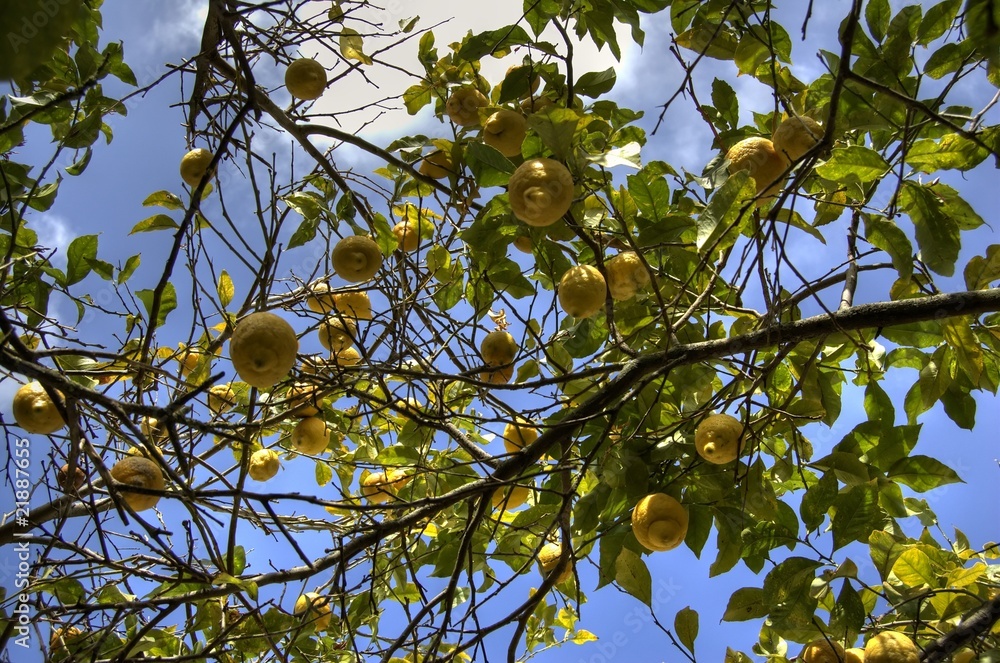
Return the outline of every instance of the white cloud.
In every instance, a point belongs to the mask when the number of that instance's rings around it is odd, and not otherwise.
[[[164,3],[157,9],[151,9],[151,13],[155,13],[155,17],[146,35],[146,39],[138,42],[141,48],[148,53],[160,54],[164,51],[182,50],[188,53],[191,42],[199,43],[208,13],[208,0],[175,0],[169,3]]]
[[[60,269],[66,269],[66,251],[69,244],[76,236],[70,231],[68,222],[55,214],[48,213],[29,219],[29,227],[38,234],[38,243],[42,246],[55,250],[54,254],[49,256],[53,265]]]

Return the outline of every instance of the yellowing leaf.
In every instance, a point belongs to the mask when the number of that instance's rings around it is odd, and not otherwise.
[[[221,273],[217,287],[218,293],[222,307],[225,308],[231,303],[235,293],[234,285],[231,278],[224,269]]]
[[[342,55],[349,60],[357,60],[369,66],[373,63],[372,59],[363,52],[363,38],[357,31],[350,28],[342,28],[340,39],[340,46]]]
[[[581,629],[574,634],[571,640],[574,644],[582,645],[588,642],[593,642],[598,640],[598,637],[589,631]]]

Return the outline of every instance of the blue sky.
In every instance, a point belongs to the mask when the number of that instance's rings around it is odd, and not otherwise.
[[[110,146],[98,145],[88,171],[80,178],[65,177],[55,208],[30,220],[44,243],[63,248],[79,234],[101,233],[100,257],[117,265],[138,252],[144,261],[132,286],[151,287],[159,275],[165,244],[162,234],[125,235],[134,224],[154,212],[140,204],[148,194],[161,188],[181,192],[176,162],[187,148],[179,110],[170,107],[180,96],[176,77],[129,103],[129,116],[111,122],[116,138]],[[957,526],[977,545],[998,538],[997,521],[985,518],[975,505],[996,504],[999,496],[996,434],[1000,420],[993,396],[978,395],[977,432],[959,430],[937,406],[919,419],[924,426],[917,452],[935,457],[958,470],[967,483],[943,488],[923,496],[937,513],[946,534]],[[677,611],[688,605],[701,614],[701,635],[697,643],[698,660],[721,660],[726,645],[749,652],[760,623],[732,624],[719,622],[729,596],[741,586],[760,586],[761,579],[740,567],[718,578],[708,578],[708,566],[714,558],[714,538],[708,542],[700,561],[686,547],[648,557],[657,618],[669,628]],[[105,40],[124,39],[126,57],[142,85],[161,75],[163,62],[177,63],[198,47],[205,3],[189,0],[174,3],[110,0],[104,4]],[[598,663],[615,660],[682,660],[639,602],[610,586],[590,593],[581,610],[580,626],[599,636],[599,642],[547,651],[535,660],[576,663]],[[628,48],[618,70],[619,82],[612,94],[620,104],[648,111],[642,124],[650,130],[662,103],[680,80],[675,69],[664,66],[667,42],[664,22],[648,21],[645,49]],[[708,130],[690,119],[690,105],[681,103],[643,152],[644,161],[663,157],[696,173],[713,157]],[[816,74],[815,45],[833,37],[829,18],[842,12],[845,3],[816,3],[808,48],[798,42],[803,6],[779,18],[796,40],[796,69],[804,79]],[[832,430],[815,423],[805,429],[820,456],[865,417],[859,390],[845,388],[843,416]],[[729,66],[707,60],[700,68],[706,92],[712,75],[728,78],[736,87],[746,121],[751,111],[764,112],[773,104],[763,87],[746,77],[734,80]],[[807,273],[824,269],[832,257],[844,254],[843,241],[831,235],[825,247],[807,236],[793,237],[791,251]],[[396,114],[365,134],[374,142],[384,144],[400,133],[432,135],[443,128],[425,112],[416,118]],[[271,488],[301,487],[301,473],[311,480],[310,465],[299,459],[290,462]],[[991,192],[996,174],[983,167],[967,175],[962,191]],[[902,416],[902,397],[916,373],[904,370],[887,378],[886,387],[898,399],[897,412]],[[964,259],[994,240],[987,226],[965,240]],[[864,280],[858,301],[883,299],[888,283]],[[484,18],[472,12],[441,31],[474,29]],[[352,149],[343,148],[341,165],[367,166],[370,161]],[[109,294],[108,284],[93,277],[83,284],[97,300]],[[995,222],[985,196],[971,195],[970,201],[989,223]],[[586,591],[596,584],[596,569],[582,563],[579,568]],[[604,69],[611,63],[597,53],[579,71]],[[46,152],[44,140],[32,142],[24,152],[26,159]],[[0,382],[0,403],[7,404],[16,385]],[[221,174],[238,183],[240,175],[233,164],[225,163]],[[267,557],[264,542],[250,561],[260,569]],[[260,71],[261,81],[277,85],[280,71]],[[275,151],[287,150],[288,140],[276,133],[271,137]],[[72,320],[73,309],[62,301],[58,312]],[[851,552],[860,566],[864,552]],[[430,11],[442,11],[442,4],[425,6]],[[276,91],[276,99],[284,104],[283,90]],[[909,523],[912,535],[920,533],[915,523]],[[98,330],[83,329],[83,335],[102,333]],[[523,580],[525,593],[534,579]],[[45,453],[43,441],[33,447]],[[830,292],[828,303],[840,295]],[[292,266],[308,261],[296,258]]]

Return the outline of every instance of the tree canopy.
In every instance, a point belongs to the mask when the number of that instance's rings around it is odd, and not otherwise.
[[[890,632],[904,634],[924,661],[1000,660],[1000,547],[941,527],[924,495],[963,479],[922,436],[922,418],[941,412],[955,428],[975,429],[978,398],[1000,386],[1000,251],[973,180],[1000,164],[1000,2],[959,0],[910,4],[855,0],[823,7],[824,47],[810,47],[821,8],[781,2],[762,0],[525,0],[515,20],[442,41],[443,29],[391,3],[209,0],[198,50],[138,77],[127,62],[131,38],[103,30],[102,0],[31,0],[1,8],[0,100],[0,376],[14,403],[3,413],[9,510],[0,526],[2,551],[28,563],[0,589],[0,631],[12,655],[34,638],[53,661],[359,661],[546,660],[553,648],[597,647],[583,604],[617,588],[651,611],[667,660],[692,660],[716,619],[759,623],[758,641],[730,642],[725,661],[834,661]],[[40,240],[39,229],[69,181],[91,182],[94,199],[124,194],[93,171],[134,104],[162,102],[187,150],[147,155],[179,169],[169,185],[127,192],[149,210],[145,218],[79,228],[62,248]],[[652,569],[683,545],[703,561],[705,578],[744,571],[751,580],[709,619],[690,608],[656,606]],[[674,84],[646,109],[619,93],[619,65],[588,71],[581,51],[595,49],[619,61],[632,45],[657,53]],[[661,149],[667,132],[706,136],[698,167]],[[652,24],[670,41],[646,39]],[[991,503],[976,518],[997,518]]]

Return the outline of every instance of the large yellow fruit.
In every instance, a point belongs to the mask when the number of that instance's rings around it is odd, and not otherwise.
[[[529,225],[539,227],[551,225],[562,218],[571,207],[574,195],[574,185],[572,174],[562,163],[550,158],[536,158],[525,161],[511,174],[508,184],[508,194],[512,211],[517,218]]]
[[[338,352],[352,346],[357,335],[357,325],[351,318],[336,316],[327,317],[320,325],[318,331],[321,345],[332,352]]]
[[[432,152],[422,159],[420,163],[419,170],[421,174],[434,179],[444,179],[456,171],[452,158],[451,153],[443,150],[437,150]]]
[[[843,647],[835,641],[824,638],[819,638],[807,643],[799,655],[797,660],[803,663],[841,663],[845,657],[845,651]]]
[[[776,152],[772,143],[769,139],[761,137],[750,137],[740,141],[730,148],[725,157],[730,161],[729,170],[730,174],[743,170],[747,171],[756,184],[756,191],[758,199],[755,205],[759,206],[765,203],[780,191],[783,183],[783,176],[786,169],[786,163],[783,157]]]
[[[319,98],[325,90],[327,82],[327,76],[325,68],[318,61],[308,58],[301,58],[293,61],[286,69],[284,78],[286,88],[293,97],[303,100],[313,100]]]
[[[71,657],[72,651],[77,648],[86,637],[80,629],[74,626],[68,627],[60,627],[53,629],[50,636],[49,649],[49,658],[53,661],[59,661],[66,660]]]
[[[368,281],[376,274],[382,263],[383,256],[377,243],[369,237],[356,235],[346,237],[337,242],[332,252],[332,262],[334,270],[340,277],[352,283],[356,283]]]
[[[558,287],[558,299],[562,308],[567,314],[576,318],[586,318],[595,314],[604,308],[607,292],[607,286],[604,278],[595,267],[588,265],[578,265],[572,267],[563,274]]]
[[[539,434],[535,427],[524,423],[512,423],[506,425],[503,432],[503,439],[505,450],[509,453],[514,453],[535,441]]]
[[[213,156],[212,152],[203,148],[196,148],[186,153],[182,158],[180,164],[180,173],[182,180],[192,188],[196,187],[207,174],[210,178],[213,174],[208,172]]]
[[[883,631],[868,640],[865,646],[865,663],[920,663],[920,651],[911,639],[903,633],[896,631]]]
[[[142,511],[154,507],[158,502],[161,496],[136,492],[128,490],[127,486],[146,489],[161,490],[165,489],[165,481],[159,465],[151,459],[141,456],[127,456],[115,464],[110,471],[112,478],[119,484],[117,487],[123,500],[136,512]]]
[[[964,648],[956,652],[952,657],[952,663],[970,663],[978,658],[974,650],[968,648]]]
[[[65,426],[65,422],[59,412],[58,408],[40,383],[36,381],[31,381],[20,387],[13,398],[12,411],[16,423],[28,433],[43,434],[50,434]],[[61,398],[61,392],[57,392]]]
[[[562,553],[562,545],[559,543],[548,543],[539,550],[537,557],[542,570],[546,575],[558,567]],[[572,576],[573,567],[571,554],[565,566],[559,573],[555,579],[556,585],[564,582]]]
[[[334,309],[335,305],[335,296],[331,291],[330,285],[324,282],[314,284],[308,288],[309,294],[306,299],[306,304],[309,309],[317,313],[328,313]]]
[[[236,395],[231,384],[227,383],[211,386],[208,391],[207,402],[209,410],[216,415],[222,414],[232,408],[236,403]]]
[[[630,299],[641,289],[648,285],[651,279],[649,273],[636,253],[632,251],[624,251],[614,256],[605,263],[605,268],[607,275],[607,287],[613,299],[621,301]]]
[[[527,133],[527,121],[521,113],[506,109],[502,109],[492,114],[483,125],[481,135],[484,143],[493,147],[509,158],[521,155],[521,147]]]
[[[775,151],[785,159],[788,164],[799,160],[816,144],[824,137],[824,130],[821,124],[809,117],[803,116],[792,116],[784,119],[779,125],[773,134],[771,139]]]
[[[367,293],[359,291],[335,293],[333,299],[335,308],[341,316],[361,320],[372,320],[372,312],[370,299]]]
[[[457,125],[474,127],[480,125],[479,109],[489,105],[489,101],[478,89],[465,85],[454,90],[446,101],[446,112],[449,118]]]
[[[410,479],[402,470],[397,469],[384,472],[371,473],[361,480],[361,494],[373,503],[382,503],[395,498],[395,493],[407,485]]]
[[[322,394],[318,385],[304,382],[295,382],[288,391],[284,399],[288,413],[292,416],[305,418],[317,415],[322,407]]]
[[[527,486],[519,485],[514,485],[509,487],[498,488],[492,495],[491,500],[493,508],[501,508],[504,510],[513,510],[523,505],[527,500],[530,490]]]
[[[741,450],[741,442],[743,431],[743,425],[738,419],[726,414],[712,414],[705,418],[698,426],[695,433],[695,442],[697,453],[708,462],[715,464],[726,464],[738,458]]]
[[[863,648],[849,648],[845,650],[844,657],[844,663],[865,663],[865,654]]]
[[[481,342],[480,349],[481,356],[486,364],[492,366],[498,366],[511,363],[515,358],[518,348],[517,344],[513,336],[508,332],[500,330],[494,330],[486,335]]]
[[[408,218],[399,222],[392,228],[392,232],[396,239],[400,250],[407,252],[411,252],[417,250],[421,245],[428,246],[433,235],[433,224],[426,220],[422,221],[419,219]]]
[[[269,480],[275,476],[280,468],[280,460],[278,454],[274,450],[268,449],[259,449],[252,454],[249,461],[248,475],[256,481],[265,482]]]
[[[329,596],[323,596],[314,592],[308,592],[297,597],[294,609],[294,614],[302,618],[305,623],[310,624],[318,631],[327,630],[332,618],[332,613]]]
[[[268,312],[256,312],[245,317],[237,323],[229,343],[230,357],[236,371],[242,380],[254,387],[264,390],[269,389],[286,377],[295,363],[298,350],[298,340],[291,325],[278,315]]]
[[[165,425],[155,417],[143,416],[140,422],[140,429],[147,438],[154,442],[158,442],[167,438],[169,433]]]
[[[663,493],[653,493],[641,499],[633,510],[631,518],[632,530],[638,542],[650,551],[667,551],[675,548],[683,542],[686,536],[689,521],[686,509],[673,497]]]
[[[315,416],[304,418],[296,425],[291,434],[291,444],[297,452],[308,455],[314,455],[319,454],[326,450],[329,442],[329,432],[324,420]]]
[[[354,348],[348,347],[332,354],[332,359],[334,364],[338,366],[354,366],[360,363],[361,359],[360,353]]]

